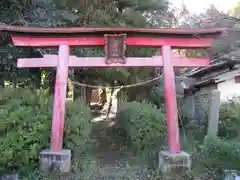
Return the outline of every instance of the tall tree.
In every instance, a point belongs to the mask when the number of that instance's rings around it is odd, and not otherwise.
[[[236,3],[236,4],[233,8],[229,10],[229,15],[234,16],[232,17],[240,18],[240,2]]]

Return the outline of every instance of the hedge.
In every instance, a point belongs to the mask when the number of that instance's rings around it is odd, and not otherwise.
[[[219,118],[218,135],[221,138],[229,140],[239,137],[240,119],[240,103],[239,98],[234,98],[224,102],[221,102]],[[205,136],[207,132],[208,124],[208,113],[205,109],[205,116],[203,120],[201,122],[197,123],[190,123],[186,124],[183,128],[186,128],[186,131],[197,140],[198,140],[202,141]],[[207,106],[205,105],[203,104],[203,106]]]
[[[227,100],[229,101],[224,102],[221,104],[219,120],[219,131],[218,135],[222,138],[228,139],[232,139],[238,136],[239,136],[240,120],[240,103],[239,98],[236,97],[232,99]]]
[[[119,127],[124,130],[132,143],[136,150],[141,151],[152,149],[158,149],[166,139],[167,133],[166,120],[165,116],[160,109],[158,109],[153,105],[149,103],[145,102],[139,103],[141,102],[129,102],[131,103],[126,103],[122,110],[118,113],[116,117]]]
[[[233,169],[234,170],[240,170],[240,144],[236,142],[232,142],[224,140],[217,138],[216,139],[212,138],[206,138],[205,141],[201,157],[201,161],[206,167],[210,169],[214,169],[219,171],[222,172],[225,170],[229,170]]]
[[[32,91],[25,89],[4,89],[0,91],[0,119],[1,117],[0,126],[0,167],[11,169],[12,168],[16,169],[21,167],[35,164],[38,160],[38,156],[40,151],[45,148],[49,148],[52,111],[52,98],[47,93],[39,91]],[[82,105],[77,102],[67,104],[66,114],[64,146],[72,150],[77,153],[82,153],[86,152],[89,142],[89,135],[91,131],[91,110]]]

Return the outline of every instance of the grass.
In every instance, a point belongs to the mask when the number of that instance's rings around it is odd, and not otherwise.
[[[163,179],[170,180],[187,180],[194,179],[194,177],[201,177],[202,180],[207,180],[212,178],[216,175],[214,173],[203,167],[199,161],[200,157],[200,145],[203,144],[194,140],[194,138],[186,133],[181,133],[180,137],[182,148],[182,150],[191,154],[192,158],[193,168],[191,173],[183,175],[184,176],[167,177],[160,174],[159,170],[157,170],[156,166],[150,166],[149,162],[153,161],[141,155],[137,156],[133,153],[128,143],[121,139],[121,135],[119,135],[117,131],[111,128],[106,128],[100,132],[93,135],[92,138],[95,138],[97,146],[92,154],[86,157],[75,156],[73,160],[72,167],[72,172],[63,175],[57,172],[54,172],[50,174],[44,174],[36,170],[32,170],[25,172],[21,178],[23,180],[114,180],[165,180]]]
[[[87,158],[83,159],[83,157],[76,157],[73,161],[72,172],[63,175],[57,172],[54,172],[50,174],[44,174],[36,170],[27,173],[21,178],[24,180],[81,180],[79,179],[86,180],[136,180],[165,180],[163,179],[170,180],[182,180],[180,179],[188,180],[193,179],[194,176],[203,176],[203,174],[209,178],[209,172],[206,172],[206,170],[200,166],[195,166],[191,174],[187,174],[183,176],[167,177],[162,176],[158,170],[154,168],[152,169],[147,167],[149,159],[144,159],[143,156],[134,156],[131,149],[127,148],[125,153],[121,152],[115,145],[113,145],[114,142],[118,144],[117,147],[121,146],[121,142],[119,139],[113,140],[118,137],[110,133],[104,133],[111,137],[106,137],[107,141],[114,146],[114,151],[120,151],[115,153],[109,152],[113,150],[109,145],[109,149],[105,149],[105,154],[100,158],[96,155],[100,155],[97,152]],[[196,143],[192,137],[187,137],[182,134],[181,137],[182,147],[185,151],[191,153],[193,157],[198,153],[196,147]],[[104,164],[103,165],[102,160],[107,156],[111,156],[115,156],[120,155],[120,157],[113,159],[116,161],[112,163]],[[197,158],[193,159],[197,161]],[[196,164],[198,162],[193,162]]]

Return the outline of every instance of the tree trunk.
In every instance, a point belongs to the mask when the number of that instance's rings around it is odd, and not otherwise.
[[[56,70],[54,69],[53,68],[51,72],[49,72],[48,76],[48,80],[50,81],[48,81],[50,93],[53,94],[54,94],[55,90],[56,75]]]
[[[124,104],[124,91],[120,90],[117,94],[117,112],[118,112],[123,108]]]
[[[30,70],[30,72],[33,76],[31,84],[32,84],[32,87],[36,87],[34,88],[39,89],[41,88],[41,69],[39,68],[30,68],[29,72]],[[30,48],[29,56],[32,58],[41,58],[42,56],[42,54],[38,51],[31,49]]]
[[[73,90],[73,94],[74,100],[79,99],[80,99],[82,103],[83,101],[83,104],[87,105],[88,104],[90,105],[92,89],[90,89],[86,87],[75,84],[74,85]],[[74,71],[74,80],[79,83],[84,83],[82,84],[86,83],[86,76],[84,72],[80,70],[76,69]]]
[[[5,83],[4,79],[5,81],[4,76],[5,75],[0,75],[0,88],[4,88],[5,86],[4,81]]]
[[[92,88],[86,87],[86,105],[90,106],[92,95]]]

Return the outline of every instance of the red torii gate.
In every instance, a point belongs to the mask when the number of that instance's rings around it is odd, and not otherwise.
[[[64,123],[65,105],[68,71],[68,67],[163,67],[165,95],[166,110],[168,134],[168,141],[170,153],[180,153],[178,118],[174,73],[174,67],[188,67],[188,68],[209,66],[209,59],[186,58],[172,55],[172,48],[209,48],[215,37],[225,30],[221,28],[215,29],[156,29],[112,28],[36,28],[9,26],[0,26],[0,31],[9,33],[15,46],[28,47],[58,47],[59,51],[58,55],[46,55],[42,58],[18,59],[18,67],[32,68],[41,67],[57,67],[57,74],[55,88],[54,104],[52,122],[51,145],[51,152],[61,152],[62,146]],[[157,48],[161,49],[161,56],[156,56],[151,58],[141,57],[124,57],[125,50],[127,46]],[[105,47],[105,57],[78,57],[69,55],[70,49],[72,46],[83,47]]]

